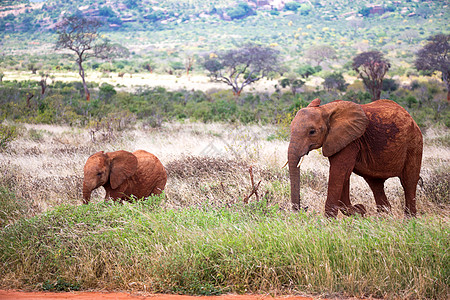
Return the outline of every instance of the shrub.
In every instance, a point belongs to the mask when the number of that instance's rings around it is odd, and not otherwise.
[[[21,217],[25,215],[24,210],[22,206],[22,202],[17,201],[15,194],[6,187],[0,185],[0,229]]]
[[[288,141],[290,136],[290,125],[292,121],[296,114],[296,110],[285,114],[278,117],[277,124],[276,137],[279,139]]]
[[[0,124],[0,151],[6,149],[12,140],[13,141],[18,135],[18,130],[16,126]]]
[[[423,185],[422,187],[428,199],[433,202],[439,204],[450,204],[450,168],[447,167],[442,170],[435,170],[430,174],[429,178],[423,181]]]
[[[285,5],[285,9],[291,11],[296,11],[300,8],[301,4],[296,2],[287,2]]]
[[[14,190],[17,186],[18,180],[17,175],[13,168],[5,167],[0,165],[0,228],[12,223],[21,218],[30,216],[30,205],[28,201],[17,196]]]
[[[394,79],[386,78],[384,78],[382,84],[382,90],[385,91],[394,91],[398,89],[398,84]]]

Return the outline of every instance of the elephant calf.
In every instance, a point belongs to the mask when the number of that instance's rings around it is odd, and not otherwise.
[[[405,193],[405,215],[414,217],[416,213],[416,188],[419,178],[423,148],[423,141],[420,129],[406,110],[391,100],[380,100],[367,104],[361,105],[346,101],[336,101],[320,106],[320,99],[315,99],[305,108],[299,110],[291,124],[291,136],[288,152],[288,158],[291,188],[291,199],[294,209],[300,209],[299,184],[299,169],[298,164],[301,157],[308,154],[312,150],[322,147],[322,154],[329,158],[330,165],[327,200],[325,206],[325,215],[329,217],[335,217],[340,209],[345,214],[359,213],[364,215],[365,209],[363,205],[350,205],[349,190],[350,175],[353,172],[363,177],[373,192],[378,211],[390,211],[390,205],[384,191],[384,183],[387,178],[394,177],[399,177]]]
[[[129,200],[132,195],[138,198],[148,197],[152,194],[156,195],[161,194],[165,187],[167,179],[167,175],[164,167],[156,156],[144,150],[138,150],[132,153],[123,150],[112,152],[97,152],[88,158],[84,167],[83,196],[83,201],[86,205],[90,200],[90,196],[92,191],[100,186],[104,187],[106,191],[106,199],[110,198],[118,200]]]

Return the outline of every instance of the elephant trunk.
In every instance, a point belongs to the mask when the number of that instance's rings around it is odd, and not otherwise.
[[[290,181],[291,191],[291,199],[292,207],[295,211],[300,209],[300,170],[297,166],[300,160],[301,156],[297,154],[298,152],[294,150],[290,144],[288,152],[288,161]]]
[[[88,204],[90,200],[92,189],[91,189],[87,186],[85,182],[83,182],[83,191],[82,189],[83,197],[83,202],[84,204]]]

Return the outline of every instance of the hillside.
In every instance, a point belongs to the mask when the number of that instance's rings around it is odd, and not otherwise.
[[[116,1],[112,0],[96,1],[83,0],[77,1],[55,0],[42,1],[3,1],[0,14],[2,21],[1,27],[6,31],[18,30],[23,31],[45,30],[52,29],[59,18],[68,12],[74,13],[78,11],[84,15],[97,17],[103,20],[110,29],[136,30],[149,29],[148,25],[174,24],[187,23],[201,20],[207,23],[215,23],[219,20],[225,20],[229,21],[255,15],[274,15],[282,18],[288,15],[301,15],[304,19],[332,21],[373,18],[373,16],[380,16],[384,19],[404,17],[414,18],[418,17],[429,18],[445,18],[448,1],[380,1],[375,4],[371,1],[346,1],[342,0],[328,1],[315,1],[295,0],[291,1],[269,0],[264,1],[254,0],[238,1],[232,0],[194,1],[188,0],[170,1],[152,0],[134,0]]]
[[[328,44],[339,52],[336,60],[325,62],[323,66],[325,70],[349,71],[348,63],[356,53],[375,49],[383,52],[392,63],[391,75],[402,75],[411,68],[415,53],[429,36],[450,31],[450,13],[448,1],[378,1],[376,6],[372,1],[306,1],[302,0],[287,2],[273,0],[261,1],[252,0],[240,2],[229,0],[202,1],[198,0],[168,0],[82,1],[48,0],[43,2],[17,1],[3,1],[0,10],[0,47],[4,60],[0,62],[0,69],[7,69],[16,65],[41,62],[45,65],[49,59],[42,54],[56,56],[52,50],[56,36],[55,25],[68,12],[77,13],[102,19],[106,25],[101,29],[106,37],[127,47],[132,55],[121,66],[127,72],[138,72],[139,67],[129,65],[131,61],[140,65],[150,62],[162,71],[179,68],[186,56],[200,56],[225,49],[229,49],[248,42],[253,42],[278,48],[287,66],[293,69],[305,63],[314,64],[304,58],[305,51],[313,45]],[[5,62],[7,57],[13,62]],[[48,68],[56,68],[55,63]],[[194,70],[199,70],[200,66],[195,66]]]

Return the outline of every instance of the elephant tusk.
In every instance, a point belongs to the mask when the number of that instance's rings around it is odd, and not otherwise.
[[[304,155],[299,162],[297,166],[297,168],[301,168],[300,167],[304,159]]]
[[[280,168],[282,169],[286,167],[288,163],[288,161],[286,161],[286,163]]]

